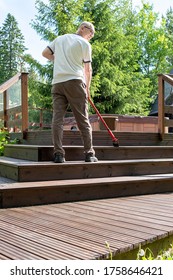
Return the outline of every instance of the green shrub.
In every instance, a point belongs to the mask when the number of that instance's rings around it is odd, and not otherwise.
[[[13,144],[19,143],[19,140],[18,139],[10,140],[10,138],[8,130],[5,128],[1,128],[0,131],[0,156],[3,156],[4,154],[4,145],[6,144],[10,144],[8,143]]]
[[[142,249],[140,245],[139,250],[137,254],[137,260],[173,260],[173,244],[171,244],[169,249],[167,250],[163,250],[155,257],[153,253],[150,249],[151,248],[147,248],[144,250]],[[109,256],[108,258],[109,260],[113,260],[113,255],[109,244],[106,240],[105,242],[106,248],[107,248],[109,252]]]
[[[9,133],[5,128],[1,128],[0,131],[0,155],[1,157],[4,153],[4,144],[7,144],[9,140]]]
[[[137,260],[173,260],[173,243],[168,250],[163,250],[155,257],[152,251],[148,248],[147,248],[144,250],[140,248],[137,255]]]

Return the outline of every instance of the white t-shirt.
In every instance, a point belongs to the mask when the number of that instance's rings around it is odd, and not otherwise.
[[[63,82],[74,79],[80,79],[85,82],[84,77],[83,67],[83,63],[91,62],[92,58],[91,57],[91,46],[89,42],[87,40],[80,36],[76,34],[66,34],[56,38],[48,47],[51,49],[55,56],[54,64],[53,77],[52,84]]]

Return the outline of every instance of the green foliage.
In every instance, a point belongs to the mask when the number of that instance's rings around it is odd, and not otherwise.
[[[1,128],[0,131],[0,156],[3,156],[4,152],[4,145],[7,144],[18,144],[19,142],[20,141],[16,138],[12,140],[10,140],[9,133],[7,129],[5,128]]]
[[[150,94],[151,98],[155,98],[157,94],[158,83],[157,80],[157,73],[165,73],[169,72],[169,66],[167,61],[167,57],[169,56],[171,48],[170,41],[169,41],[165,31],[166,29],[166,22],[164,18],[160,19],[158,14],[154,12],[152,5],[147,4],[143,4],[142,8],[137,15],[137,37],[136,35],[137,40],[138,48],[140,52],[140,56],[138,62],[141,71],[143,75],[149,78],[151,83]]]
[[[29,98],[29,106],[30,108],[34,107],[50,109],[52,107],[51,88],[52,75],[53,67],[52,63],[48,63],[44,66],[42,65],[37,61],[33,59],[31,55],[25,55],[24,57],[25,61],[29,66],[30,70],[29,71],[28,94]]]
[[[147,248],[144,250],[140,248],[139,249],[137,256],[137,260],[173,260],[173,244],[171,244],[169,249],[167,250],[163,250],[155,257],[152,251],[148,248]]]
[[[0,156],[2,156],[4,152],[4,144],[7,144],[8,142],[9,136],[8,131],[4,129],[0,129]]]
[[[140,29],[135,27],[138,21],[137,15],[132,10],[131,5],[131,1],[125,0],[108,0],[104,1],[92,0],[87,1],[81,0],[76,1],[72,0],[65,1],[61,0],[52,0],[46,5],[41,0],[36,0],[36,6],[38,14],[32,24],[33,28],[41,35],[42,39],[51,41],[57,36],[66,33],[76,32],[77,27],[81,21],[86,20],[93,22],[96,28],[96,34],[92,41],[93,57],[93,76],[91,88],[91,94],[94,101],[101,113],[111,113],[145,115],[149,113],[151,100],[151,93],[153,86],[150,77],[146,75],[141,71],[140,58],[141,54],[137,38]],[[45,71],[45,74],[39,70],[39,75],[45,79],[46,75],[52,74],[52,66],[49,62],[49,71]],[[36,96],[37,82],[35,88],[31,87],[33,97]],[[44,93],[44,84],[42,89]],[[50,86],[50,78],[48,83]]]
[[[165,17],[160,18],[159,14],[155,13],[152,6],[146,1],[142,1],[142,8],[132,9],[132,0],[51,0],[46,4],[40,0],[36,0],[36,8],[38,12],[31,24],[43,40],[50,42],[56,37],[65,33],[75,33],[80,22],[85,20],[90,21],[95,25],[96,33],[94,37],[91,41],[93,53],[93,77],[91,87],[91,94],[94,102],[101,113],[110,113],[140,115],[148,115],[150,108],[158,93],[158,73],[169,73],[173,63],[172,45],[173,43],[173,12],[171,8],[167,13]],[[8,19],[0,30],[2,36],[0,40],[0,45],[2,56],[0,60],[0,71],[9,75],[4,60],[6,56],[6,47],[10,45],[11,39],[6,40],[5,34],[9,33],[10,27],[16,35],[16,53],[12,53],[14,58],[17,52],[19,57],[27,63],[29,71],[29,103],[31,107],[51,108],[52,102],[50,93],[53,67],[53,63],[49,62],[45,65],[41,65],[38,61],[34,60],[31,55],[23,55],[24,47],[19,44],[18,39],[23,45],[23,37],[21,37],[20,31],[16,29],[16,24],[14,18],[8,14]],[[13,69],[15,72],[21,61],[14,59]],[[6,77],[1,76],[3,80]],[[14,23],[12,28],[11,22]]]
[[[9,133],[7,129],[3,128],[1,128],[0,131],[0,155],[1,157],[4,153],[4,145],[10,143],[10,144],[14,144],[19,143],[19,140],[18,139],[10,140]]]
[[[168,250],[164,250],[160,251],[158,255],[156,256],[154,256],[154,254],[150,248],[148,247],[144,250],[143,250],[140,245],[139,248],[137,255],[136,260],[173,260],[173,244],[171,244]],[[108,250],[109,254],[108,258],[109,260],[113,260],[113,253],[110,247],[110,244],[106,241],[105,240],[105,245]]]
[[[109,252],[109,256],[108,259],[113,260],[113,255],[109,244],[106,240],[105,242],[106,248],[107,248]]]
[[[91,91],[95,104],[99,108],[101,113],[138,114],[144,115],[149,112],[150,96],[150,80],[139,71],[139,66],[138,62],[140,55],[136,39],[136,33],[134,33],[135,17],[131,10],[131,6],[128,1],[113,1],[111,6],[109,1],[105,2],[100,2],[95,8],[94,14],[93,14],[96,27],[96,34],[93,40],[92,46],[93,48],[93,79]]]
[[[82,9],[84,4],[84,0],[65,0],[67,1],[61,0],[49,0],[49,3],[47,4],[40,0],[36,0],[36,8],[38,11],[38,13],[36,17],[32,22],[32,26],[42,38],[43,39],[47,41],[52,41],[56,36],[61,35],[67,33],[74,33],[79,23],[79,16],[82,12]]]
[[[165,24],[165,29],[166,27],[165,34],[166,36],[170,45],[170,48],[168,49],[169,53],[169,55],[167,55],[167,60],[169,64],[170,68],[171,69],[172,69],[173,61],[173,54],[172,50],[173,40],[173,10],[170,6],[170,9],[167,11],[166,16],[164,19],[166,23]]]
[[[1,71],[0,80],[0,84],[4,82],[13,76],[18,72],[21,70],[23,62],[23,56],[24,52],[26,49],[24,45],[24,38],[20,31],[18,27],[18,25],[14,17],[10,14],[8,14],[6,19],[2,26],[2,28],[0,28],[0,54],[1,52],[0,59],[0,73]]]
[[[46,83],[41,82],[35,78],[35,76],[33,72],[29,74],[29,107],[33,107],[44,108],[48,109],[52,108],[52,101],[50,91],[51,93],[51,85]]]

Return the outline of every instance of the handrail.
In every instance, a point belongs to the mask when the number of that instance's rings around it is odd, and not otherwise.
[[[8,104],[8,97],[7,99],[8,90],[11,87],[20,80],[21,80],[21,106],[20,104],[21,110],[21,131],[23,134],[23,136],[25,132],[28,131],[28,73],[23,73],[18,73],[10,79],[2,84],[1,86],[0,84],[0,94],[3,94],[3,117],[4,127],[8,129],[9,129],[8,124],[10,124],[10,119],[8,107],[7,102]],[[13,129],[15,130],[14,126]]]
[[[8,89],[18,81],[21,75],[21,73],[19,73],[17,74],[7,81],[0,85],[0,93],[2,93]]]
[[[159,74],[160,75],[161,75],[163,80],[170,84],[171,84],[172,87],[173,85],[173,75],[169,74],[161,74],[163,75]]]
[[[158,74],[158,131],[160,135],[161,140],[164,140],[165,135],[166,131],[166,127],[168,127],[172,126],[173,120],[167,118],[166,120],[165,115],[165,114],[170,112],[171,114],[172,110],[172,107],[173,105],[167,105],[165,104],[164,87],[164,83],[166,82],[172,86],[173,86],[173,75],[169,74]]]
[[[7,90],[17,82],[21,79],[21,117],[21,131],[25,137],[28,127],[29,124],[28,117],[28,73],[18,73],[13,77],[6,82],[1,85],[0,86],[0,94],[3,94],[3,113],[4,127],[8,127],[8,123],[10,123],[9,112],[12,111],[7,109]],[[173,119],[169,119],[171,120],[165,118],[165,114],[169,114],[169,113],[173,112],[173,104],[172,106],[168,106],[165,102],[164,91],[164,83],[166,82],[173,86],[173,75],[167,74],[158,74],[158,133],[160,134],[161,140],[163,140],[166,132],[166,128],[170,126],[173,126]],[[19,122],[18,118],[17,120],[16,118],[17,123]]]

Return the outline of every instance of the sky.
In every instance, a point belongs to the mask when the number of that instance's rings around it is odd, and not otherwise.
[[[27,53],[31,54],[32,55],[34,59],[38,60],[41,64],[45,64],[46,63],[46,59],[42,57],[41,53],[43,49],[47,46],[48,42],[43,41],[34,29],[30,26],[31,21],[35,19],[35,15],[37,14],[37,10],[35,8],[35,0],[26,0],[28,1],[20,0],[0,0],[0,25],[1,27],[6,18],[8,13],[12,14],[15,18],[18,24],[18,26],[22,33],[25,39],[25,46],[28,48]],[[154,11],[159,13],[160,15],[165,14],[167,10],[171,7],[173,8],[173,0],[146,0],[151,4],[153,4],[154,10]],[[133,4],[133,7],[140,7],[141,0],[132,0]],[[46,3],[50,1],[48,0],[41,0]]]

